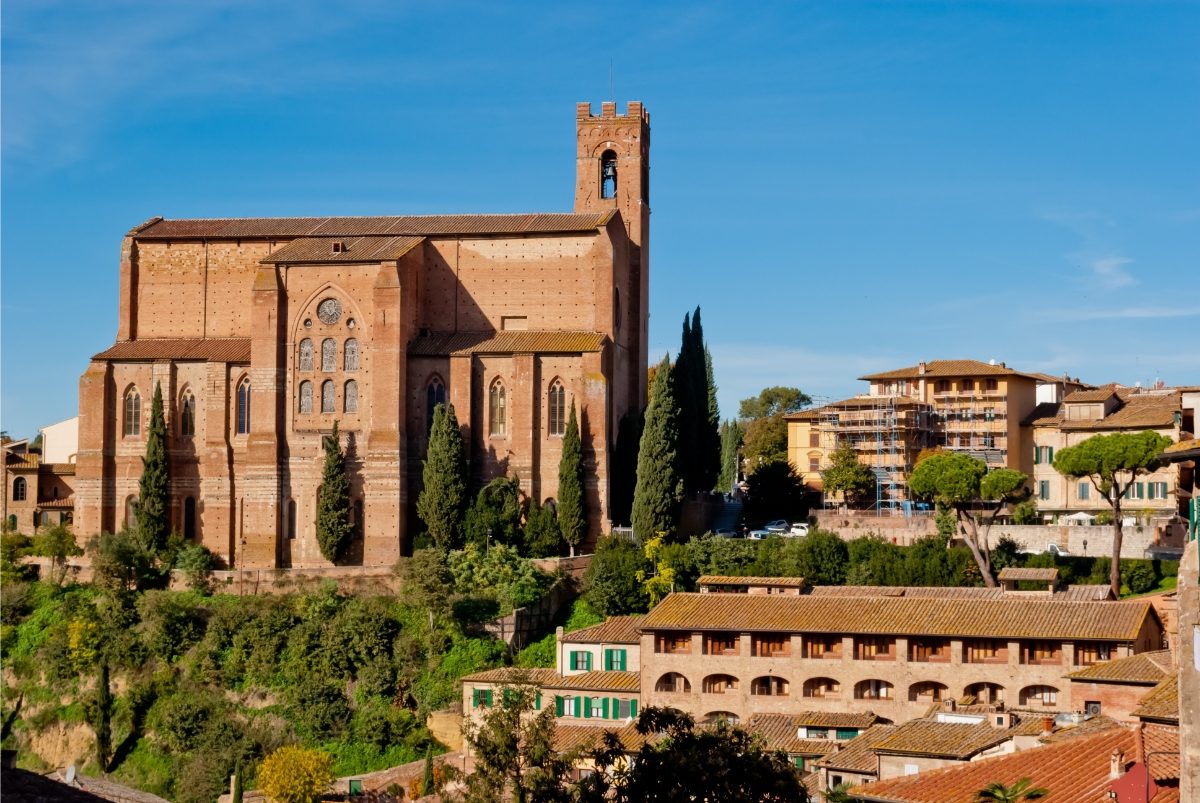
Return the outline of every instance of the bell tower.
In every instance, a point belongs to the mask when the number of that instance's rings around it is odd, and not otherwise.
[[[614,316],[616,327],[614,339],[619,351],[618,370],[626,375],[629,398],[618,406],[617,417],[627,409],[639,409],[646,404],[649,283],[650,116],[640,101],[629,101],[626,114],[618,114],[615,101],[601,103],[601,115],[593,115],[590,103],[577,103],[577,171],[574,212],[581,213],[618,209],[629,240],[629,270],[623,293],[615,288],[614,308],[624,311],[624,327],[620,311]]]

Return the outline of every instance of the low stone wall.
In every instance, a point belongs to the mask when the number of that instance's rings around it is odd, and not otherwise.
[[[1002,536],[1006,536],[1021,544],[1022,549],[1043,552],[1052,544],[1061,549],[1065,549],[1073,556],[1099,557],[1112,555],[1113,529],[1111,525],[996,525],[991,528],[989,539],[993,548]],[[1146,558],[1148,548],[1171,546],[1178,541],[1169,522],[1127,525],[1123,529],[1121,558]]]
[[[554,557],[533,559],[534,566],[543,571],[554,574],[560,571],[577,581],[581,581],[593,557],[591,554],[568,557]]]
[[[390,567],[337,567],[302,569],[265,569],[219,570],[212,572],[212,585],[214,592],[246,596],[264,594],[282,594],[314,591],[325,581],[334,581],[340,593],[359,595],[391,595],[398,592],[400,583]],[[171,589],[181,590],[187,587],[187,580],[180,571],[172,571]]]
[[[522,649],[547,630],[560,610],[578,596],[578,584],[568,581],[556,583],[545,595],[532,605],[516,609],[513,613],[484,624],[485,631],[508,644],[514,649]]]
[[[821,511],[812,515],[818,528],[837,533],[847,540],[872,535],[877,535],[887,540],[900,545],[909,545],[916,539],[937,533],[933,515],[924,513],[910,517],[886,515],[877,515]]]

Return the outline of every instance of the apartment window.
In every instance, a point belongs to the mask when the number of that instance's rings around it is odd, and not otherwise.
[[[859,734],[859,730],[852,728],[837,728],[835,731],[835,738],[840,741],[846,741],[856,738]]]
[[[1145,498],[1145,483],[1138,482],[1136,483],[1131,483],[1127,488],[1125,494],[1125,499],[1135,499],[1140,500]]]
[[[572,651],[570,654],[570,666],[572,670],[590,671],[592,666],[592,655],[590,651]]]
[[[331,413],[335,412],[335,388],[332,380],[326,380],[322,383],[321,390],[321,413]]]
[[[190,438],[194,436],[195,432],[195,398],[190,390],[185,390],[181,398],[180,405],[180,435],[185,438]]]
[[[752,655],[758,657],[785,657],[790,655],[790,637],[782,634],[769,634],[760,636],[754,636],[752,640]]]
[[[321,348],[321,370],[324,372],[332,372],[336,370],[336,342],[331,338],[327,338],[322,341]]]
[[[359,370],[359,354],[358,343],[355,337],[345,340],[343,358],[345,371],[351,372]]]
[[[975,389],[975,381],[972,379],[965,379],[961,381],[961,387],[963,392],[973,392]]]
[[[910,641],[910,661],[917,662],[944,662],[949,660],[949,652],[950,644],[948,639],[927,639],[915,638]]]
[[[993,422],[995,419],[995,409],[990,407],[984,409],[983,414],[985,422]]]
[[[472,690],[472,708],[488,708],[493,706],[493,689],[486,689],[477,688]]]
[[[124,418],[123,435],[128,436],[139,436],[141,431],[141,402],[140,395],[136,388],[130,388],[124,396]]]
[[[1021,704],[1026,706],[1039,704],[1043,706],[1053,706],[1057,704],[1057,695],[1058,691],[1055,687],[1040,685],[1027,687],[1021,691],[1020,698]]]
[[[981,438],[981,443],[983,447],[987,448],[991,448],[995,446],[994,440],[994,436],[991,434],[984,434]]]
[[[507,399],[506,390],[501,380],[497,379],[492,383],[489,393],[489,434],[493,436],[503,436],[507,434]]]
[[[948,393],[951,388],[951,384],[949,380],[941,379],[935,381],[935,393]]]
[[[16,477],[13,482],[12,500],[16,502],[26,501],[27,497],[27,480],[23,477]]]
[[[1050,482],[1047,480],[1040,480],[1038,484],[1038,493],[1039,499],[1044,501],[1050,499]]]
[[[820,445],[820,433],[816,430],[810,430],[809,437],[809,442],[810,448],[819,447]]]
[[[236,394],[237,399],[236,434],[245,435],[250,432],[251,399],[251,388],[249,379],[245,377],[239,385]]]
[[[655,644],[655,651],[658,653],[681,654],[690,654],[691,650],[691,639],[690,635],[683,635],[670,634],[657,636]]]
[[[1050,446],[1040,446],[1035,448],[1035,464],[1050,464],[1053,462],[1054,452],[1054,448]]]
[[[840,683],[832,678],[811,678],[805,681],[802,688],[803,697],[808,698],[818,698],[835,697],[840,695]],[[811,736],[813,729],[809,729],[810,738],[819,738]]]
[[[1079,482],[1077,488],[1077,495],[1079,500],[1086,501],[1090,499],[1090,492],[1091,486],[1089,482],[1085,481],[1083,482]]]
[[[686,677],[679,673],[669,672],[660,677],[655,686],[655,692],[678,693],[691,693],[690,683]]]
[[[1148,498],[1152,500],[1163,500],[1167,499],[1168,493],[1168,484],[1165,482],[1151,482],[1147,483],[1148,489]]]
[[[862,637],[855,639],[855,657],[859,660],[895,660],[895,640],[888,637]]]
[[[737,634],[729,633],[705,633],[703,642],[704,654],[709,655],[737,655],[739,651],[739,638]]]
[[[968,663],[1003,663],[1007,661],[1007,642],[996,639],[975,639],[964,642],[964,660]]]
[[[1075,643],[1075,666],[1087,666],[1111,660],[1113,652],[1112,645],[1103,643]]]
[[[561,380],[556,379],[551,383],[548,393],[548,431],[551,436],[565,436],[566,426],[565,388]]]
[[[893,698],[894,688],[892,684],[886,681],[877,679],[869,679],[858,682],[855,687],[855,699],[883,700],[889,700]]]
[[[820,472],[820,457],[809,457],[809,472]]]
[[[358,411],[358,386],[356,380],[349,380],[345,383],[343,402],[344,412],[350,413]]]
[[[628,719],[637,716],[637,701],[633,699],[618,699],[614,701],[616,708],[616,716],[620,719]]]
[[[908,694],[910,702],[936,702],[942,700],[948,689],[947,685],[934,681],[923,681],[911,685]]]
[[[608,671],[625,671],[627,667],[626,649],[609,648],[604,650],[604,669]]]
[[[804,657],[811,659],[837,659],[841,657],[842,641],[841,637],[836,635],[817,635],[804,637]]]
[[[1025,642],[1023,649],[1023,663],[1038,665],[1054,665],[1061,664],[1061,643],[1041,640]]]
[[[989,392],[993,392],[998,390],[998,381],[994,378],[989,378],[984,381],[984,389]]]
[[[314,354],[314,348],[312,339],[305,338],[300,341],[298,352],[298,368],[302,371],[309,371],[313,370]]]
[[[751,694],[755,696],[787,696],[789,692],[789,682],[785,679],[773,676],[764,676],[753,679],[751,686]]]

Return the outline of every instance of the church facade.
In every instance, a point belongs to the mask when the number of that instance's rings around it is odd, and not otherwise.
[[[566,213],[534,214],[183,220],[154,218],[130,231],[123,240],[120,263],[120,312],[116,343],[92,359],[80,382],[80,437],[76,473],[75,531],[84,537],[119,529],[132,519],[155,386],[162,389],[169,439],[172,524],[184,537],[209,547],[228,567],[327,567],[315,539],[316,500],[322,465],[322,438],[337,421],[351,479],[356,538],[346,563],[386,567],[408,548],[417,525],[414,511],[433,406],[452,402],[463,430],[474,487],[500,475],[516,475],[526,496],[542,501],[555,498],[562,439],[571,402],[579,411],[584,448],[589,539],[608,528],[610,465],[619,419],[645,404],[647,363],[649,187],[649,114],[636,101],[622,115],[608,102],[597,116],[586,102],[577,106],[577,172],[574,210]]]

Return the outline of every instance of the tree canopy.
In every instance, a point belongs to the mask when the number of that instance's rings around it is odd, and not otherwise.
[[[322,556],[335,563],[344,556],[354,531],[354,525],[350,519],[350,483],[346,472],[344,455],[341,449],[336,420],[330,434],[322,439],[325,453],[322,475],[322,483],[318,492],[316,527],[316,537]]]
[[[909,489],[918,498],[930,499],[955,512],[956,518],[966,531],[964,539],[976,560],[981,575],[988,587],[995,587],[996,583],[990,567],[990,555],[987,545],[980,537],[975,519],[969,511],[981,498],[981,485],[988,469],[983,462],[966,454],[955,452],[945,452],[931,455],[916,465],[909,478]]]
[[[861,463],[853,446],[845,444],[831,452],[829,466],[821,472],[823,486],[826,495],[841,493],[850,507],[862,507],[867,499],[875,494],[877,481],[875,474],[866,466]]]
[[[464,444],[453,406],[449,404],[438,404],[435,408],[430,433],[429,445],[423,468],[423,488],[418,497],[417,512],[435,544],[444,551],[461,546],[461,523],[467,500],[467,470]]]
[[[1061,449],[1054,455],[1053,466],[1062,475],[1077,479],[1088,478],[1113,511],[1113,537],[1110,582],[1114,595],[1120,595],[1120,556],[1123,540],[1122,499],[1137,477],[1152,473],[1163,465],[1162,452],[1173,442],[1170,438],[1151,431],[1137,433],[1117,433],[1093,436],[1075,445]]]
[[[644,541],[660,533],[674,533],[677,526],[679,507],[682,500],[683,484],[680,474],[678,447],[679,439],[679,415],[671,367],[665,356],[655,375],[648,405],[639,449],[637,477],[632,514],[632,526],[637,537]]]
[[[811,397],[798,388],[781,386],[772,386],[764,389],[756,396],[742,400],[739,407],[739,418],[746,420],[753,420],[800,411],[812,403]]]

